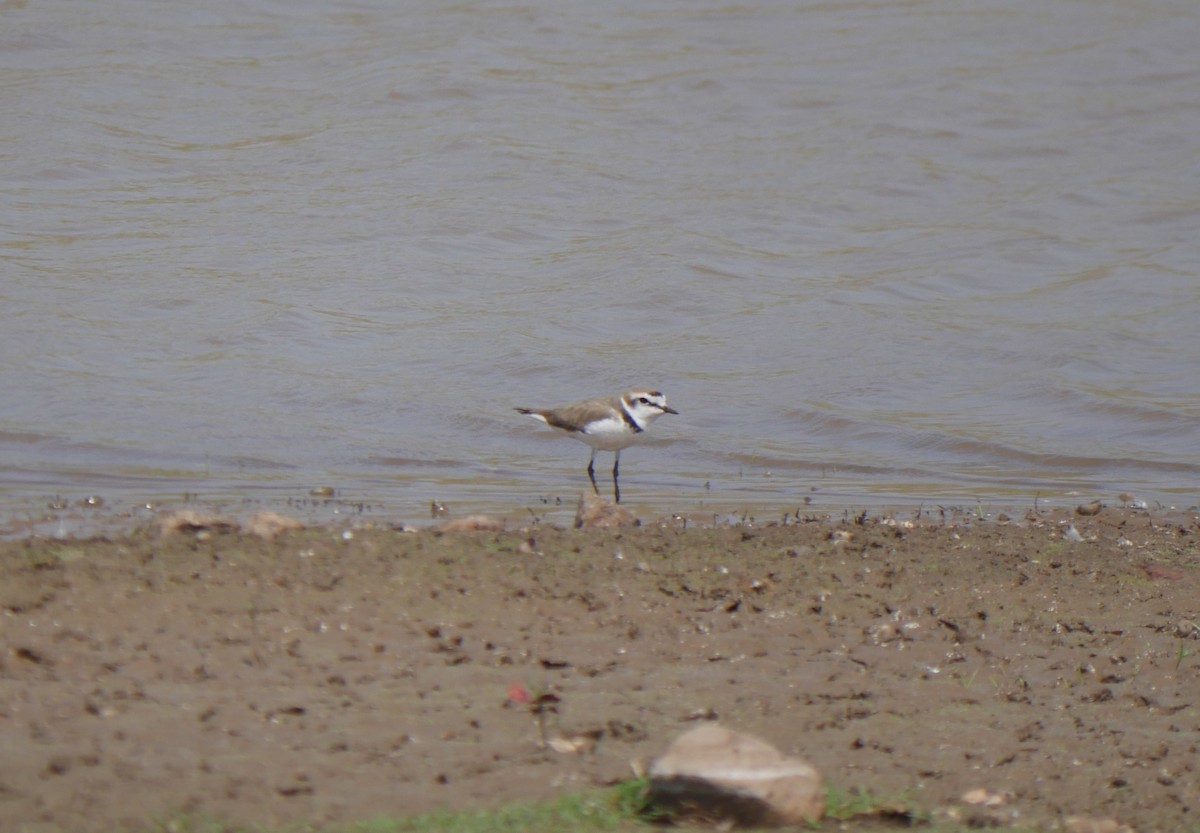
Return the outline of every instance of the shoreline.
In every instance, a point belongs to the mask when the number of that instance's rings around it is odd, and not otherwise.
[[[590,492],[537,497],[524,503],[500,499],[455,502],[433,498],[418,506],[347,495],[332,487],[313,487],[303,494],[265,495],[253,490],[222,495],[200,492],[136,499],[106,496],[103,492],[76,495],[0,496],[0,541],[26,538],[81,538],[131,534],[146,526],[157,526],[163,516],[173,512],[194,511],[242,523],[257,512],[271,512],[290,517],[308,527],[335,526],[341,528],[384,526],[429,529],[449,519],[481,515],[502,518],[510,529],[536,522],[570,527],[579,504]],[[849,519],[865,512],[868,517],[914,518],[971,514],[981,519],[1065,510],[1098,501],[1106,508],[1168,512],[1200,511],[1195,499],[1166,503],[1129,494],[1095,492],[1032,493],[982,499],[969,496],[898,499],[870,494],[826,494],[814,490],[790,500],[755,498],[717,500],[703,497],[671,501],[654,497],[639,502],[636,496],[624,504],[644,523],[667,523],[680,518],[708,527],[749,522],[756,524],[787,523],[803,518]]]

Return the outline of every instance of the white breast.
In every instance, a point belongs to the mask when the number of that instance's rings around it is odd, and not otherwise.
[[[628,424],[619,416],[615,415],[607,418],[589,423],[584,431],[572,434],[596,450],[616,451],[624,448],[634,443],[641,437],[641,433],[634,433]]]

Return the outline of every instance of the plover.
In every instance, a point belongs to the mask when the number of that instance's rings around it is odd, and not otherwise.
[[[540,420],[550,426],[565,432],[590,446],[592,450],[587,471],[595,492],[599,495],[594,472],[595,451],[601,450],[616,452],[612,471],[615,503],[620,503],[619,478],[619,459],[621,450],[636,442],[655,420],[664,413],[679,414],[668,406],[662,392],[639,388],[634,388],[618,396],[588,399],[559,407],[542,409],[518,407],[517,411]]]

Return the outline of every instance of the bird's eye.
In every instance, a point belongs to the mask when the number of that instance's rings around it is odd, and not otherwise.
[[[639,402],[643,404],[650,404],[650,402],[648,398],[644,397],[640,397]]]

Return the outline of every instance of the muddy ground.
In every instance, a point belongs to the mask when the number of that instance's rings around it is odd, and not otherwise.
[[[840,790],[862,789],[937,817],[990,818],[1052,831],[1073,814],[1117,820],[1140,832],[1200,830],[1200,524],[1196,515],[1105,507],[1093,516],[1062,510],[1004,516],[791,517],[789,524],[702,527],[675,519],[631,529],[575,531],[544,527],[451,534],[332,528],[288,532],[271,542],[231,532],[139,533],[108,539],[0,543],[0,829],[14,832],[144,830],[175,812],[247,825],[311,824],[317,827],[444,808],[489,807],[624,780],[696,721],[717,719],[809,759]],[[560,698],[544,722],[546,747],[528,707],[509,698],[522,689]],[[997,807],[971,807],[962,796],[981,787]]]

